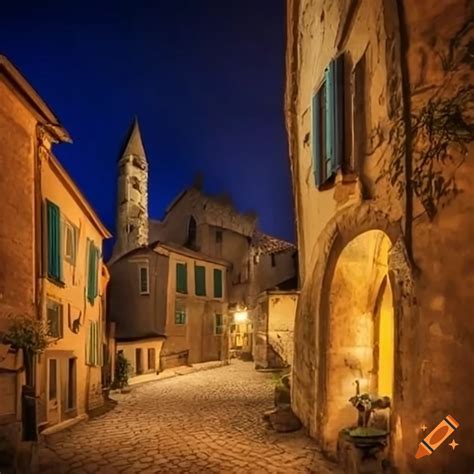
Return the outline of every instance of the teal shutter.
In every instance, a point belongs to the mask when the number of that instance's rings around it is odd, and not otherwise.
[[[61,263],[60,242],[61,238],[60,217],[60,212],[59,207],[51,202],[47,201],[47,212],[48,258],[48,276],[59,281],[61,277]]]
[[[213,273],[214,281],[214,297],[219,298],[223,297],[222,284],[222,270],[218,269],[214,269]]]
[[[311,148],[314,180],[317,187],[320,185],[322,180],[321,165],[320,167],[321,159],[321,138],[320,133],[321,129],[320,116],[320,93],[318,92],[312,97],[311,116],[312,129],[311,136],[311,141],[312,145]]]
[[[344,146],[345,138],[344,115],[344,55],[339,55],[334,61],[334,74],[335,102],[334,106],[335,118],[335,133],[334,158],[332,171],[335,172],[342,167],[344,160],[344,153],[345,151]]]
[[[88,275],[87,294],[87,298],[92,305],[97,295],[98,271],[98,258],[99,254],[98,249],[94,246],[92,241],[88,240]]]
[[[195,292],[197,296],[206,296],[205,275],[205,267],[196,265],[195,268]]]
[[[177,263],[176,266],[176,290],[177,292],[186,294],[187,292],[187,268],[186,264],[182,263]]]
[[[325,71],[326,93],[326,134],[325,138],[326,154],[326,178],[329,178],[333,173],[335,158],[335,132],[334,95],[334,73],[335,67],[333,60]]]

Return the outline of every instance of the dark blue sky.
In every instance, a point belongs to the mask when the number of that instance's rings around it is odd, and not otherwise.
[[[293,241],[293,210],[283,109],[285,28],[284,0],[172,0],[97,2],[8,2],[2,9],[0,24],[0,47],[51,107],[73,138],[74,144],[56,146],[55,152],[111,231],[115,230],[116,158],[121,143],[134,114],[138,116],[150,167],[149,196],[150,216],[160,218],[167,205],[181,190],[192,182],[194,174],[200,170],[204,173],[204,189],[211,193],[228,191],[241,211],[254,210],[259,214],[262,230]]]

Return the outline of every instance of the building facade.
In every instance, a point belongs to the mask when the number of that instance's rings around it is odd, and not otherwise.
[[[41,278],[41,317],[48,322],[51,344],[39,360],[37,389],[39,396],[39,419],[43,429],[77,417],[84,417],[87,413],[103,404],[102,370],[106,343],[105,297],[109,276],[102,259],[102,240],[111,236],[62,166],[49,150],[46,135],[40,146],[40,165],[39,170],[42,204],[42,258],[43,264]]]
[[[40,316],[41,297],[39,276],[41,269],[41,255],[39,246],[42,222],[37,217],[41,215],[38,169],[39,137],[46,132],[57,142],[70,142],[69,134],[60,124],[56,116],[11,62],[5,57],[0,55],[0,162],[2,169],[0,176],[0,244],[0,333],[7,330],[11,322],[10,317],[21,316],[36,319]],[[9,345],[0,344],[0,470],[11,465],[15,448],[23,435],[21,427],[22,413],[21,390],[26,381],[21,351],[13,351]]]
[[[131,364],[133,376],[152,374],[173,366],[227,359],[227,325],[226,318],[228,302],[228,262],[212,258],[178,245],[157,243],[143,248],[136,249],[118,259],[111,265],[110,314],[117,327],[117,351],[121,350]]]
[[[437,2],[400,0],[355,1],[293,0],[287,1],[287,81],[285,102],[297,223],[301,293],[296,318],[292,394],[293,409],[329,455],[335,456],[340,429],[354,424],[358,414],[347,400],[355,394],[356,380],[362,391],[391,397],[389,460],[402,472],[462,472],[471,468],[473,458],[467,440],[474,436],[474,419],[469,408],[469,398],[456,396],[460,387],[471,387],[474,325],[464,309],[473,306],[472,240],[474,236],[474,216],[472,144],[472,108],[474,100],[472,82],[472,12],[464,1]],[[414,459],[418,444],[424,436],[419,426],[433,427],[449,413],[463,423],[462,441],[453,455]]]

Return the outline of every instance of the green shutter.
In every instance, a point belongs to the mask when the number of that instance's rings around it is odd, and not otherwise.
[[[176,290],[177,292],[186,294],[187,292],[187,267],[185,263],[177,263],[176,266]]]
[[[334,137],[335,141],[334,146],[334,159],[332,165],[332,172],[335,173],[337,169],[341,168],[343,164],[344,156],[345,126],[344,128],[344,55],[339,55],[334,61],[334,92],[335,132]]]
[[[205,267],[196,265],[195,268],[195,292],[197,296],[206,296],[205,275]]]
[[[325,72],[326,90],[326,134],[325,138],[326,154],[326,164],[322,164],[326,166],[326,177],[329,178],[333,173],[333,164],[335,160],[335,118],[334,109],[335,105],[334,90],[334,71],[335,69],[334,62],[331,62]]]
[[[214,297],[219,298],[223,297],[222,284],[222,270],[218,269],[214,269]]]
[[[59,207],[51,202],[47,201],[47,211],[48,257],[48,276],[57,280],[60,281],[61,277],[61,262],[60,243],[61,239],[60,212]]]
[[[321,129],[320,116],[320,91],[312,97],[311,112],[311,123],[312,127],[311,136],[311,147],[313,170],[313,174],[316,186],[320,185],[322,180],[322,176],[320,164],[321,162],[321,138],[320,133]]]
[[[98,261],[99,253],[98,249],[94,246],[92,241],[88,240],[88,275],[87,294],[87,298],[92,305],[97,295],[98,277]]]

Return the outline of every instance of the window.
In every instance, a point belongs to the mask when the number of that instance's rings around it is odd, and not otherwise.
[[[60,221],[60,210],[57,205],[47,200],[46,205],[47,237],[47,259],[48,277],[60,282],[62,278],[61,251],[60,252],[61,244]]]
[[[101,348],[102,347],[101,342],[100,326],[98,321],[90,321],[88,331],[86,346],[86,364],[94,366],[102,366],[102,356],[103,356]]]
[[[48,398],[50,401],[58,399],[57,398],[57,359],[49,359],[49,377]]]
[[[205,267],[203,266],[196,265],[195,268],[195,294],[198,296],[206,296],[205,273]]]
[[[176,291],[180,293],[186,294],[187,292],[187,265],[184,263],[177,263],[176,266]]]
[[[76,257],[78,237],[78,228],[68,221],[64,221],[64,257],[66,261],[75,266],[76,261]]]
[[[147,352],[148,358],[148,370],[155,370],[156,366],[156,353],[155,348],[149,348]]]
[[[344,57],[341,55],[331,62],[325,72],[324,81],[312,99],[311,110],[312,119],[311,128],[312,153],[313,169],[315,184],[319,187],[328,181],[342,165],[344,150]]]
[[[68,358],[68,369],[67,400],[67,409],[74,409],[76,406],[76,358]]]
[[[141,295],[144,295],[149,294],[149,269],[148,265],[141,265],[143,266],[139,266],[139,290]]]
[[[189,220],[188,227],[188,231],[187,246],[192,248],[196,248],[197,232],[197,226],[195,218],[192,215]]]
[[[271,254],[271,266],[274,267],[276,266],[276,256],[275,254]]]
[[[98,294],[98,267],[100,255],[99,250],[89,238],[87,241],[87,253],[88,269],[87,292],[87,299],[92,305]]]
[[[220,335],[223,334],[224,330],[223,319],[223,315],[221,314],[215,314],[215,333],[216,335]]]
[[[63,338],[63,306],[55,301],[49,300],[47,302],[47,313],[48,333],[51,337],[58,338]]]
[[[223,294],[222,275],[222,270],[218,269],[214,269],[213,273],[214,281],[214,297],[217,298],[222,298]]]
[[[142,350],[141,348],[137,348],[135,352],[135,359],[136,364],[135,366],[136,370],[136,374],[140,374],[143,373],[142,358]]]
[[[222,244],[223,235],[221,230],[216,230],[215,239],[216,243],[220,244],[221,242]]]
[[[185,325],[186,323],[186,310],[184,306],[177,306],[175,312],[175,324],[178,325]]]

